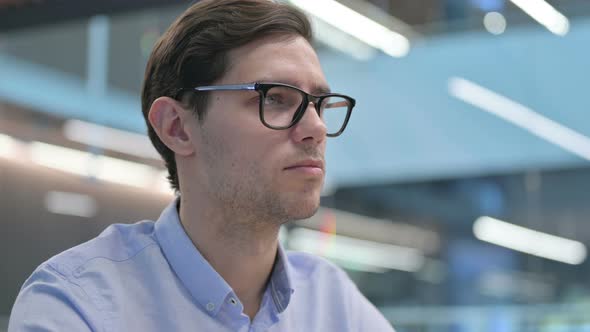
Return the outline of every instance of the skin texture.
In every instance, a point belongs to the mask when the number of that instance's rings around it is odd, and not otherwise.
[[[215,91],[210,94],[204,121],[199,121],[191,111],[185,109],[173,99],[162,97],[155,101],[150,110],[149,119],[160,138],[175,153],[180,183],[181,202],[179,211],[183,227],[201,253],[234,290],[244,306],[244,313],[253,319],[259,308],[263,292],[277,253],[279,227],[283,223],[312,216],[318,209],[324,177],[324,158],[326,139],[326,129],[311,103],[300,123],[287,130],[271,130],[260,122],[258,112],[258,93],[248,91]],[[329,90],[316,53],[304,38],[297,36],[274,36],[258,40],[229,52],[230,66],[224,76],[214,84],[233,84],[257,82],[279,82],[291,84],[311,93]],[[320,167],[290,167],[308,160],[320,161]]]

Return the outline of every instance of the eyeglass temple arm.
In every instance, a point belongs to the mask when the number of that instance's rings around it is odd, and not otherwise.
[[[256,90],[256,83],[251,84],[244,84],[224,85],[202,86],[191,88],[181,88],[176,91],[175,96],[178,98],[183,92],[192,91],[202,92],[206,91],[233,90],[233,91],[238,90]]]
[[[206,91],[227,90],[254,90],[256,89],[256,85],[255,83],[253,84],[244,84],[224,85],[202,86],[193,88],[192,90],[197,91]]]

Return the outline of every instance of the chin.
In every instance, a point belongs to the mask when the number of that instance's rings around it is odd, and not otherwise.
[[[291,202],[286,210],[290,220],[299,220],[306,219],[311,217],[318,211],[320,204],[319,196],[318,194],[317,199],[313,199],[309,198],[304,200],[294,201]]]
[[[295,218],[298,219],[306,219],[311,217],[316,214],[319,208],[319,203],[318,205],[313,208],[314,209],[306,210],[307,211],[302,210],[298,213],[299,215]]]
[[[293,189],[281,192],[277,197],[279,199],[277,202],[281,207],[282,212],[287,220],[298,220],[310,218],[312,216],[318,211],[320,205],[321,187],[314,184],[313,186],[307,185],[306,187]]]

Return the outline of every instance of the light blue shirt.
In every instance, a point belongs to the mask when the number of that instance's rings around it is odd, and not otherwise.
[[[98,331],[102,332],[117,331],[314,331],[393,331],[392,327],[374,306],[366,299],[343,271],[327,261],[308,254],[292,252],[287,253],[280,247],[259,311],[252,322],[243,312],[243,307],[233,290],[202,256],[184,231],[180,223],[175,201],[164,210],[157,222],[144,221],[129,225],[121,224],[112,225],[96,238],[53,257],[38,267],[23,285],[11,313],[8,331]]]

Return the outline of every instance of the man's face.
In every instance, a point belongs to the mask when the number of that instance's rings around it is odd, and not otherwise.
[[[192,185],[198,186],[224,208],[245,218],[254,217],[280,222],[310,217],[318,208],[325,170],[324,159],[326,136],[326,128],[311,104],[299,123],[287,130],[273,130],[264,126],[259,119],[258,93],[251,91],[216,91],[209,94],[209,100],[204,121],[199,125],[199,134],[195,137],[196,151],[194,175],[198,182],[190,181]],[[236,84],[258,82],[279,82],[294,85],[312,94],[327,90],[328,86],[316,54],[310,44],[302,37],[287,38],[268,38],[253,42],[230,52],[229,57],[230,66],[224,77],[213,84]],[[320,162],[322,167],[309,167],[314,162]]]

